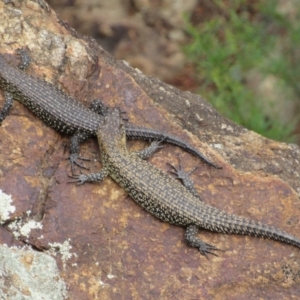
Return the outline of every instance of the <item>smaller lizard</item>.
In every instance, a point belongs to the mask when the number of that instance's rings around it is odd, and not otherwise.
[[[99,100],[95,102],[88,108],[72,98],[59,89],[47,82],[27,74],[23,70],[30,64],[30,58],[26,51],[18,50],[22,60],[19,69],[12,66],[8,63],[2,54],[0,54],[0,88],[4,90],[6,101],[3,108],[0,112],[0,124],[5,118],[12,106],[13,98],[27,106],[32,112],[50,126],[59,132],[72,135],[70,160],[72,164],[76,164],[82,167],[84,166],[76,160],[85,158],[79,157],[79,144],[90,137],[96,134],[99,122],[101,121],[106,113],[107,109]],[[148,140],[161,139],[168,143],[178,146],[194,155],[198,157],[206,163],[216,168],[220,168],[207,158],[199,151],[187,143],[172,135],[149,128],[141,127],[127,123],[125,124],[127,138]]]
[[[161,220],[173,224],[186,227],[186,239],[189,245],[193,247],[197,247],[203,255],[207,256],[208,253],[216,255],[214,251],[219,250],[215,246],[205,243],[196,236],[199,228],[202,228],[216,232],[247,235],[259,237],[264,237],[288,243],[300,248],[300,239],[273,227],[222,211],[201,201],[192,186],[188,189],[182,185],[177,180],[163,172],[154,166],[141,159],[149,157],[159,146],[159,142],[155,141],[151,145],[143,151],[129,153],[126,148],[126,141],[125,128],[118,109],[115,108],[100,122],[97,134],[100,149],[103,168],[99,173],[71,176],[73,178],[72,182],[79,184],[87,182],[102,181],[106,176],[110,176],[140,205],[146,210]],[[187,186],[191,186],[190,181],[186,182],[185,177],[185,173],[181,169],[177,171],[179,178],[183,179]]]

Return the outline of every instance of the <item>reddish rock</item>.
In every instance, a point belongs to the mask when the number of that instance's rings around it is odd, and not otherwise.
[[[79,186],[68,184],[70,168],[66,159],[68,152],[65,146],[69,141],[44,124],[22,105],[16,102],[11,112],[0,128],[0,162],[1,168],[0,187],[3,192],[11,197],[15,210],[11,212],[0,229],[0,241],[11,246],[27,243],[35,249],[52,253],[60,267],[61,275],[67,284],[70,299],[250,299],[288,299],[300,297],[299,282],[299,272],[300,252],[297,248],[277,242],[250,237],[225,235],[201,231],[204,240],[224,250],[219,257],[211,257],[209,261],[196,250],[188,247],[185,242],[183,229],[159,221],[147,213],[134,203],[119,186],[109,179],[105,179],[102,183]],[[180,149],[166,145],[150,159],[152,163],[168,172],[167,162],[176,164],[178,154],[182,159],[186,170],[198,166],[192,177],[203,201],[230,212],[273,225],[300,238],[299,173],[299,147],[269,140],[232,123],[221,116],[202,98],[190,93],[182,92],[155,79],[146,76],[121,61],[116,61],[92,40],[80,37],[64,23],[59,20],[54,12],[41,0],[36,2],[26,0],[15,4],[0,2],[0,31],[2,39],[0,53],[13,54],[14,49],[27,46],[32,56],[32,63],[27,72],[56,84],[87,105],[92,99],[101,97],[108,106],[120,106],[126,113],[133,124],[152,127],[177,135],[202,151],[208,157],[224,169],[213,169]],[[81,148],[81,155],[92,158],[91,171],[100,170],[99,153],[96,141],[90,140]],[[143,147],[145,142],[130,142],[129,146],[135,149]],[[20,234],[19,241],[14,237]]]

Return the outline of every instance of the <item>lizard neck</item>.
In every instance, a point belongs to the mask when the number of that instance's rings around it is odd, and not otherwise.
[[[102,157],[107,156],[111,157],[115,154],[124,154],[124,155],[128,154],[126,147],[126,134],[125,129],[122,118],[121,118],[119,110],[116,108],[109,113],[105,116],[104,121],[100,123],[99,128],[97,132],[97,136]]]

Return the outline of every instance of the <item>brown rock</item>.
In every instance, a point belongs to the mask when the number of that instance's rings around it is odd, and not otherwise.
[[[119,186],[109,179],[100,184],[88,184],[78,187],[68,183],[69,166],[66,160],[67,154],[64,145],[69,141],[45,125],[21,104],[16,103],[11,112],[0,128],[0,163],[1,167],[0,188],[7,195],[0,198],[0,203],[9,207],[14,206],[15,210],[11,209],[0,232],[0,241],[11,246],[26,243],[37,249],[57,254],[55,258],[60,266],[61,275],[68,285],[70,299],[289,299],[300,297],[299,283],[300,257],[299,249],[278,242],[249,237],[221,235],[204,231],[200,233],[204,240],[226,251],[208,261],[195,249],[189,248],[185,243],[183,229],[159,221],[144,211],[131,200]],[[122,61],[116,61],[91,39],[79,37],[77,33],[59,20],[54,12],[42,1],[23,1],[5,4],[0,1],[0,53],[12,53],[16,48],[28,47],[33,61],[27,72],[60,86],[73,96],[87,104],[93,99],[101,97],[108,106],[119,106],[126,111],[132,123],[162,130],[176,135],[195,146],[216,163],[223,166],[222,170],[212,169],[195,158],[168,144],[151,158],[150,162],[167,171],[166,162],[176,164],[179,153],[187,170],[198,165],[197,171],[192,176],[203,201],[225,210],[273,225],[294,235],[300,237],[299,173],[299,147],[269,140],[232,123],[221,116],[203,99],[190,93],[184,93],[153,78],[147,77]],[[95,159],[91,171],[99,170],[99,152],[95,141],[88,141],[81,150],[81,154]],[[141,142],[129,142],[134,149],[145,145]]]

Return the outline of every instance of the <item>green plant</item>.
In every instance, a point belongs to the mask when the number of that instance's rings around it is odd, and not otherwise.
[[[187,22],[187,31],[191,38],[191,42],[185,48],[185,52],[189,60],[194,64],[200,84],[199,92],[215,106],[217,110],[233,121],[270,138],[283,141],[295,141],[293,134],[298,120],[296,116],[293,121],[284,123],[276,114],[264,108],[265,99],[258,95],[245,84],[250,71],[256,70],[262,77],[271,75],[277,78],[287,86],[292,89],[295,95],[300,96],[300,87],[298,83],[300,78],[300,66],[296,67],[297,54],[294,47],[300,47],[300,25],[294,26],[276,11],[274,1],[268,1],[262,6],[257,6],[254,14],[245,9],[245,0],[234,0],[234,5],[226,6],[223,0],[215,0],[218,10],[222,12],[212,16],[208,21],[195,25]],[[284,39],[284,47],[280,47],[283,39]]]

